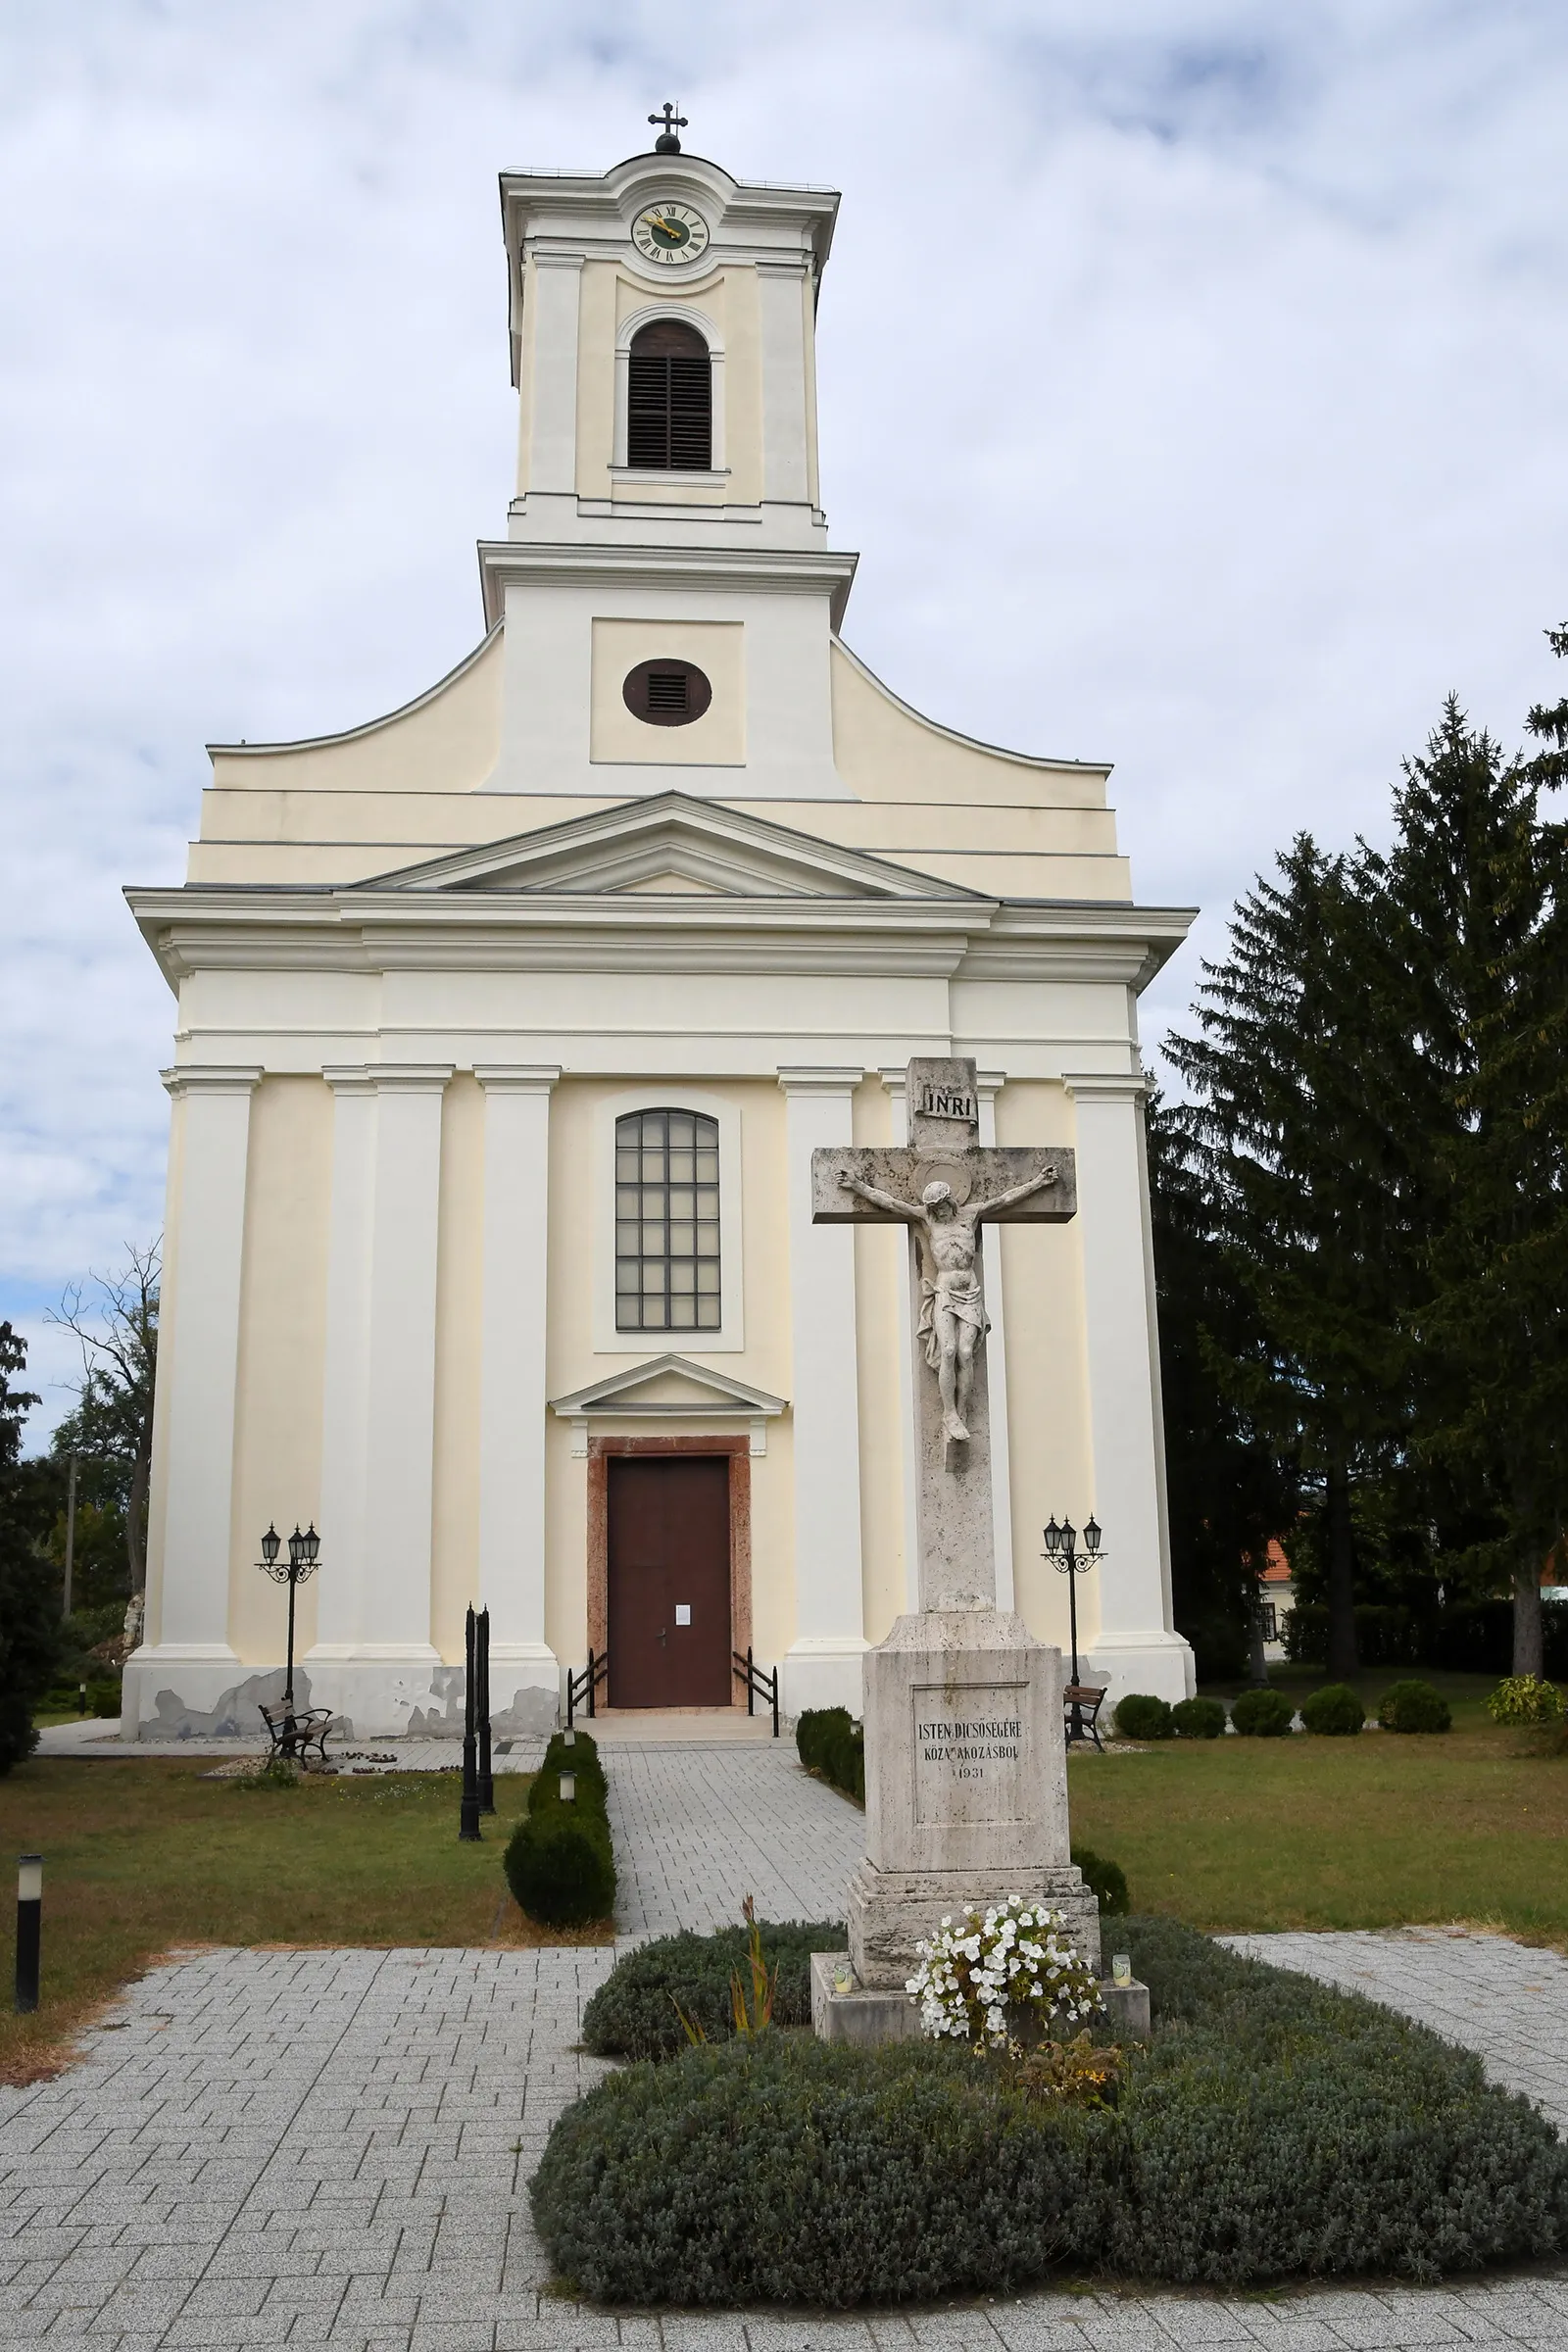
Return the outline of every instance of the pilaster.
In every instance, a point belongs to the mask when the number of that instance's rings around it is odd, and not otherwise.
[[[176,1276],[164,1302],[158,1383],[163,1416],[165,1496],[153,1519],[163,1524],[162,1555],[156,1570],[156,1642],[136,1652],[137,1664],[232,1666],[236,1660],[227,1636],[238,1355],[251,1101],[263,1071],[255,1066],[182,1065],[162,1073],[182,1124],[177,1200],[172,1202]]]
[[[560,1668],[545,1632],[546,1257],[549,1205],[549,1133],[551,1094],[562,1073],[559,1065],[476,1064],[474,1073],[485,1094],[482,1325],[479,1448],[478,1605],[490,1608],[493,1701],[498,1711],[546,1711],[553,1724],[560,1692]]]
[[[758,271],[762,371],[763,503],[805,505],[809,499],[807,376],[802,292],[806,266],[804,259],[758,264]]]
[[[778,1081],[787,1099],[787,1173],[789,1209],[795,1542],[796,1638],[784,1661],[784,1703],[791,1714],[808,1706],[843,1704],[858,1715],[861,1705],[860,1660],[864,1653],[856,1293],[853,1231],[827,1231],[812,1224],[811,1153],[814,1148],[853,1144],[853,1096],[864,1073],[859,1067],[779,1068]]]
[[[1110,1683],[1112,1697],[1137,1690],[1179,1700],[1194,1689],[1194,1662],[1188,1642],[1173,1630],[1152,1235],[1143,1110],[1144,1077],[1127,1073],[1066,1072],[1063,1083],[1075,1105],[1080,1243],[1082,1252],[1088,1391],[1096,1514],[1105,1530],[1105,1559],[1098,1574],[1101,1630],[1087,1652],[1091,1669]]]
[[[527,493],[575,497],[579,322],[583,256],[537,251],[533,260],[533,294],[536,307],[532,337],[532,400]]]

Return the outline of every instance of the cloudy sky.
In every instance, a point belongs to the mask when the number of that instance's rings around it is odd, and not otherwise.
[[[1147,1002],[1152,1031],[1179,1017],[1236,895],[1300,825],[1333,844],[1385,827],[1388,784],[1451,687],[1508,742],[1531,699],[1563,691],[1541,632],[1568,615],[1568,17],[1557,0],[10,0],[0,19],[0,779],[5,794],[0,1171],[0,1306],[32,1340],[39,1438],[63,1407],[71,1360],[40,1318],[63,1285],[158,1230],[172,1004],[118,897],[122,883],[177,880],[212,740],[296,737],[356,723],[422,690],[480,633],[474,540],[502,529],[514,435],[495,173],[504,166],[601,168],[647,143],[647,111],[671,95],[692,119],[687,144],[745,177],[830,181],[846,195],[820,311],[823,479],[834,540],[863,554],[846,635],[884,679],[944,722],[1025,749],[1115,760],[1114,794],[1141,899],[1203,906],[1198,939]]]

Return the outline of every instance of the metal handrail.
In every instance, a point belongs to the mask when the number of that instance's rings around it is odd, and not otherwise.
[[[743,1682],[747,1691],[747,1710],[749,1715],[755,1714],[755,1699],[760,1696],[769,1703],[772,1719],[772,1738],[780,1737],[780,1673],[776,1667],[769,1676],[756,1666],[751,1646],[743,1656],[739,1651],[732,1652],[734,1676]]]
[[[596,1716],[596,1696],[598,1686],[608,1678],[608,1649],[597,1652],[590,1648],[587,1654],[587,1664],[583,1670],[568,1671],[566,1693],[566,1729],[572,1728],[577,1710],[583,1708],[590,1719]]]

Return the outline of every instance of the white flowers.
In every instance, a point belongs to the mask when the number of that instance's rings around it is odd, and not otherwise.
[[[978,2048],[1009,2042],[1012,2025],[1029,2016],[1043,2023],[1058,2015],[1075,2024],[1103,2006],[1095,1977],[1067,1936],[1065,1919],[1043,1904],[1027,1904],[1015,1897],[983,1912],[969,1905],[957,1921],[946,1916],[936,1936],[915,1946],[921,1965],[905,1988],[919,1997],[922,2032],[935,2038],[949,2035],[969,2040]]]

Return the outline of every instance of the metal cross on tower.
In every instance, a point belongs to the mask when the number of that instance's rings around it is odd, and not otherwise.
[[[648,120],[651,124],[662,124],[662,129],[655,144],[656,153],[681,153],[681,144],[677,131],[688,126],[687,119],[678,115],[673,103],[666,101],[661,113],[651,114]]]

